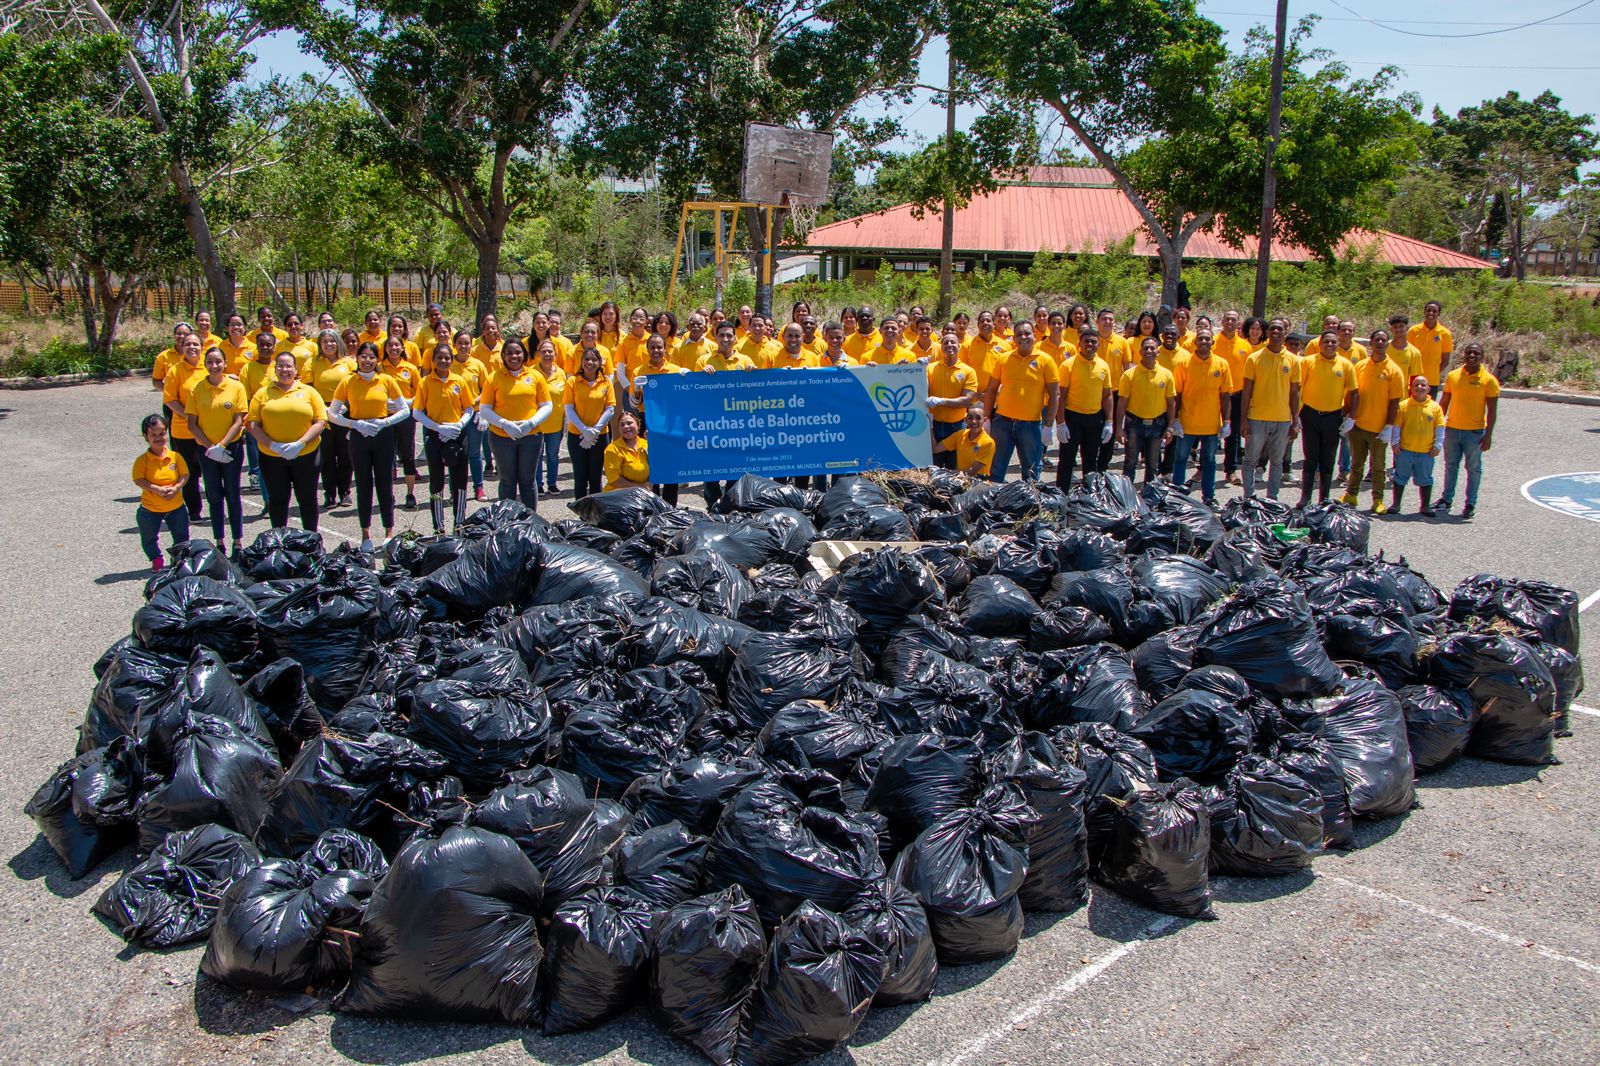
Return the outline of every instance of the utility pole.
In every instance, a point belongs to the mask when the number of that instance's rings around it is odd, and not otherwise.
[[[949,192],[951,176],[950,155],[956,130],[956,97],[957,61],[947,39],[948,61],[945,141],[946,145],[945,171],[946,193],[943,203],[941,248],[939,265],[940,275],[940,294],[936,318],[941,323],[949,319],[953,303],[953,253],[954,207]]]
[[[1271,92],[1263,187],[1263,200],[1259,234],[1257,271],[1252,314],[1257,317],[1265,317],[1277,181],[1274,157],[1279,140],[1288,13],[1288,0],[1278,0],[1276,14],[1276,37],[1271,79]]]

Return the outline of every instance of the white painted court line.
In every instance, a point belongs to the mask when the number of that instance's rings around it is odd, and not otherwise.
[[[1592,974],[1600,974],[1600,965],[1557,952],[1533,941],[1519,938],[1436,909],[1395,894],[1337,875],[1317,871],[1317,880],[1328,880],[1354,889],[1390,903],[1402,906],[1465,931],[1513,947],[1531,950],[1548,959],[1567,964]]]
[[[1580,603],[1580,614],[1586,611],[1592,606],[1600,601],[1600,589],[1592,593]]]
[[[940,1060],[943,1066],[956,1066],[973,1061],[995,1043],[1016,1031],[1016,1027],[1029,1022],[1067,1000],[1080,989],[1091,983],[1123,959],[1137,951],[1143,943],[1173,929],[1182,919],[1172,916],[1162,916],[1136,933],[1133,938],[1114,947],[1031,1000],[1000,1023],[969,1041],[947,1058]]]
[[[1600,709],[1593,708],[1576,704],[1571,704],[1568,709],[1590,716],[1600,717]]]

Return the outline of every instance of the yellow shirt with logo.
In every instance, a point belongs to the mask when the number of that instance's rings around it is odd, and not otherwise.
[[[1074,354],[1060,364],[1058,375],[1059,386],[1064,391],[1064,405],[1066,410],[1080,414],[1103,413],[1105,393],[1112,388],[1112,376],[1108,364],[1097,356],[1089,357],[1082,354]]]
[[[1430,330],[1421,322],[1408,329],[1407,338],[1410,345],[1418,349],[1422,357],[1422,372],[1427,378],[1430,386],[1439,387],[1444,358],[1454,352],[1453,335],[1449,329],[1441,324]]]
[[[1241,391],[1243,387],[1245,358],[1255,349],[1243,334],[1236,332],[1231,338],[1219,332],[1213,338],[1213,355],[1221,357],[1228,365],[1232,384],[1228,391],[1229,395]]]
[[[1151,419],[1162,417],[1167,413],[1168,401],[1177,395],[1176,384],[1173,373],[1160,365],[1148,370],[1142,363],[1126,369],[1119,385],[1119,395],[1126,400],[1126,413],[1134,418]]]
[[[534,366],[525,364],[515,373],[504,367],[492,374],[480,397],[482,407],[493,409],[496,414],[508,421],[523,421],[529,419],[546,403],[551,402],[548,384],[543,374]],[[498,426],[490,426],[491,432],[500,437],[508,437]]]
[[[225,339],[217,346],[224,355],[226,362],[226,373],[237,376],[245,363],[254,359],[256,355],[256,344],[247,336],[240,344],[236,345],[229,339]]]
[[[769,340],[763,339],[758,342],[752,337],[747,337],[735,345],[735,351],[746,359],[756,369],[771,369],[775,355],[782,350],[780,346]]]
[[[1106,363],[1114,382],[1120,382],[1121,376],[1130,364],[1136,364],[1138,360],[1137,353],[1131,354],[1128,339],[1113,333],[1109,338],[1101,336],[1095,355]]]
[[[539,433],[544,434],[561,433],[565,426],[565,411],[566,395],[569,377],[560,366],[553,362],[548,372],[539,366],[539,372],[545,376],[550,401],[552,405],[552,413],[539,425]]]
[[[1432,451],[1437,429],[1444,423],[1444,414],[1439,404],[1430,398],[1420,401],[1408,397],[1400,403],[1396,422],[1400,427],[1400,450],[1425,453]]]
[[[305,383],[297,381],[285,389],[275,381],[265,386],[250,402],[247,421],[260,427],[269,440],[280,443],[287,443],[301,439],[314,422],[326,420],[326,405],[318,391]],[[320,436],[307,444],[299,455],[308,455],[320,448]]]
[[[1387,350],[1388,359],[1400,368],[1406,379],[1409,388],[1410,379],[1420,374],[1425,376],[1422,353],[1415,347],[1407,343],[1391,343]],[[1398,340],[1403,342],[1404,338]]]
[[[1451,397],[1447,413],[1447,428],[1461,430],[1480,430],[1487,427],[1487,400],[1497,398],[1500,392],[1500,384],[1493,374],[1481,366],[1474,375],[1463,366],[1450,371],[1444,378],[1443,393]]]
[[[969,471],[976,465],[979,473],[986,476],[990,474],[996,445],[994,439],[988,434],[980,429],[974,438],[970,430],[964,428],[954,433],[943,441],[955,452],[957,469],[964,472]]]
[[[1356,366],[1357,403],[1353,417],[1357,428],[1367,432],[1377,433],[1388,425],[1388,406],[1393,401],[1403,399],[1407,392],[1405,371],[1391,359],[1387,357],[1380,362],[1370,357]]]
[[[1209,358],[1201,360],[1198,354],[1187,354],[1178,360],[1174,375],[1177,392],[1180,399],[1179,420],[1187,434],[1205,436],[1219,432],[1222,426],[1221,397],[1233,393],[1231,371],[1228,362],[1213,352]]]
[[[998,381],[995,414],[1020,421],[1039,421],[1046,392],[1045,385],[1058,383],[1059,370],[1053,359],[1036,351],[1026,358],[1017,350],[1008,348],[1006,355],[997,364],[992,373],[992,381]]]
[[[1344,405],[1346,396],[1356,388],[1356,378],[1354,366],[1349,360],[1336,354],[1332,359],[1319,356],[1302,361],[1302,382],[1301,401],[1303,405],[1319,412],[1330,412],[1340,410]]]
[[[605,482],[604,492],[649,483],[648,441],[640,436],[632,447],[620,439],[615,440],[606,447],[603,458]]]
[[[183,406],[187,411],[193,387],[208,376],[203,364],[191,366],[181,357],[168,371],[163,384],[163,402],[169,404],[175,402]],[[171,435],[173,439],[193,440],[185,418],[173,417],[171,425]]]
[[[1298,383],[1299,368],[1297,358],[1286,350],[1276,353],[1264,346],[1246,357],[1244,373],[1245,380],[1253,382],[1250,409],[1244,414],[1250,419],[1287,422],[1291,420],[1290,403],[1291,384]]]
[[[307,366],[305,380],[319,395],[325,404],[332,401],[339,385],[356,372],[356,365],[354,359],[349,357],[330,362],[319,353]]]
[[[756,369],[747,358],[735,351],[729,356],[725,357],[716,349],[707,355],[703,356],[697,361],[695,369],[699,371],[712,370],[717,371],[750,370]]]
[[[186,411],[195,417],[204,436],[213,443],[219,442],[231,427],[235,416],[245,416],[249,402],[244,384],[237,378],[224,376],[220,384],[214,387],[206,376],[194,385],[185,406]]]
[[[602,375],[591,383],[580,375],[569,375],[567,404],[572,406],[578,418],[586,425],[593,425],[599,420],[606,408],[615,406],[614,390],[609,379]],[[567,430],[572,433],[580,433],[581,429],[569,420]]]
[[[416,398],[416,407],[438,424],[451,424],[460,422],[467,412],[476,406],[477,392],[472,382],[466,375],[452,371],[444,379],[433,373],[421,381]]]
[[[168,447],[159,458],[148,449],[137,457],[132,465],[131,478],[136,482],[142,480],[156,486],[164,487],[174,485],[190,473],[184,460],[174,448]],[[174,494],[171,498],[165,498],[148,489],[141,489],[140,505],[154,513],[168,513],[184,506],[185,501],[181,493]]]
[[[685,336],[677,346],[669,350],[667,354],[668,361],[690,370],[696,369],[702,359],[717,350],[714,339],[707,333],[697,342]]]
[[[345,403],[348,418],[356,420],[382,419],[389,414],[389,403],[394,400],[405,399],[400,384],[390,375],[381,371],[374,374],[370,381],[357,374],[345,379],[336,390],[332,401]]]
[[[980,335],[974,334],[963,345],[959,353],[960,361],[973,368],[978,374],[980,391],[986,390],[996,367],[1011,349],[1010,345],[996,333],[992,333],[990,338],[986,340]]]
[[[937,399],[957,399],[968,393],[976,393],[978,376],[972,368],[959,361],[953,366],[946,365],[942,359],[927,366],[929,397]],[[943,406],[933,409],[932,421],[944,423],[961,422],[965,417],[967,408],[958,406]]]
[[[400,387],[404,398],[408,401],[414,399],[423,376],[422,371],[415,365],[405,360],[397,364],[386,360],[379,366],[379,372],[393,378]]]
[[[865,354],[870,350],[881,346],[882,338],[881,334],[876,328],[869,333],[857,332],[846,337],[843,343],[843,350],[858,363],[866,363]]]

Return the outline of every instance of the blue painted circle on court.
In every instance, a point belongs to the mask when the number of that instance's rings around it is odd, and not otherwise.
[[[1522,486],[1522,493],[1530,502],[1553,511],[1600,524],[1600,472],[1577,472],[1537,478]]]

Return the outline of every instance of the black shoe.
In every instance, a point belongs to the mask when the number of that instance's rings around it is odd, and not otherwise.
[[[417,500],[415,494],[408,493],[406,498],[405,505],[408,510],[415,510],[417,507]]]
[[[1475,513],[1475,505],[1471,504],[1466,504],[1461,513],[1462,519],[1471,519]]]
[[[342,493],[339,498],[339,505],[343,507],[348,507],[351,502],[351,497],[349,493]]]

